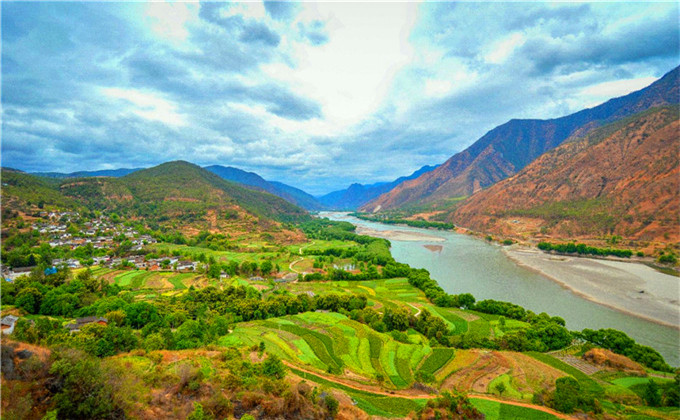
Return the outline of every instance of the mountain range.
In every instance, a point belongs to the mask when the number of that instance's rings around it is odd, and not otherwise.
[[[678,81],[679,69],[675,68],[660,79],[644,89],[608,101],[598,106],[559,118],[546,120],[512,120],[491,130],[465,150],[456,154],[439,167],[416,178],[404,182],[362,207],[364,211],[380,211],[438,202],[456,197],[468,196],[515,174],[539,156],[563,143],[566,139],[583,137],[596,128],[653,107],[678,103],[679,92]]]
[[[356,183],[351,185],[346,189],[334,191],[318,198],[318,199],[326,208],[337,210],[355,210],[385,193],[393,189],[404,182],[421,176],[436,169],[439,165],[432,166],[424,166],[408,176],[401,177],[391,182],[376,183],[368,185],[364,185]]]
[[[462,225],[476,230],[517,237],[536,237],[542,234],[562,238],[618,235],[632,240],[674,242],[680,241],[680,158],[678,153],[680,126],[678,106],[666,106],[648,110],[594,130],[584,137],[572,137],[556,148],[542,155],[517,174],[473,195],[446,217]]]
[[[305,210],[275,195],[246,188],[239,184],[226,180],[199,166],[183,161],[176,161],[137,171],[121,177],[92,177],[59,179],[42,177],[5,169],[2,173],[4,206],[12,208],[15,203],[24,207],[36,206],[40,208],[51,205],[69,208],[83,207],[89,210],[108,210],[126,214],[132,217],[142,217],[159,222],[177,220],[190,224],[197,222],[215,228],[223,221],[239,220],[252,222],[256,220],[285,222],[305,219],[309,216]]]

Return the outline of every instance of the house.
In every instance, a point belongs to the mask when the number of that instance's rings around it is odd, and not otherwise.
[[[67,266],[70,268],[79,268],[81,265],[80,261],[77,259],[68,259],[66,262]]]
[[[7,315],[0,321],[1,331],[2,329],[2,334],[12,334],[14,330],[16,323],[17,322],[19,318],[15,316],[11,315]]]
[[[65,326],[66,329],[70,330],[71,333],[80,331],[80,329],[86,325],[93,324],[97,324],[107,326],[109,321],[106,318],[93,316],[88,317],[80,318],[76,319],[76,323],[70,323]]]
[[[262,281],[265,279],[259,276],[252,276],[254,277],[250,277],[249,280],[254,281]]]
[[[176,270],[178,271],[185,270],[194,271],[196,267],[196,263],[192,261],[178,261],[177,264]]]
[[[29,275],[31,272],[35,267],[36,266],[33,266],[29,267],[21,267],[13,268],[9,273],[8,278],[14,280],[21,276],[25,275]]]

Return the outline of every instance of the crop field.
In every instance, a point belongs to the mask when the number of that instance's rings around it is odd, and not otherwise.
[[[545,365],[522,353],[481,350],[456,350],[455,358],[435,374],[436,379],[441,382],[441,389],[454,389],[464,392],[495,393],[495,386],[502,381],[506,387],[505,395],[514,397],[518,399],[530,400],[533,394],[541,390],[550,388],[557,378],[566,375],[562,371]]]
[[[538,420],[543,420],[558,419],[554,415],[529,408],[506,404],[495,401],[491,401],[472,397],[471,402],[478,410],[485,414],[485,418],[488,420],[515,419]]]
[[[348,394],[356,403],[356,405],[370,415],[384,417],[403,417],[414,411],[417,411],[425,405],[427,401],[423,399],[411,399],[396,397],[392,397],[359,390],[352,388],[333,382],[312,374],[292,368],[291,371],[302,378],[312,381],[318,384],[327,386],[341,390]]]
[[[159,291],[176,290],[183,290],[193,285],[197,287],[203,287],[217,282],[213,280],[210,280],[201,274],[193,273],[183,273],[137,270],[119,270],[104,268],[96,268],[91,271],[95,277],[105,279],[110,283],[134,290],[155,290]]]
[[[230,335],[223,338],[220,343],[224,345],[244,344],[254,345],[264,341],[267,351],[293,363],[301,362],[306,365],[325,372],[348,375],[360,382],[365,382],[381,378],[385,386],[393,388],[407,388],[414,382],[414,373],[419,365],[433,350],[427,345],[406,344],[397,341],[387,334],[379,333],[338,313],[312,312],[279,318],[240,324]]]
[[[565,373],[570,375],[578,381],[582,389],[587,390],[597,395],[602,394],[604,390],[602,386],[593,379],[584,373],[569,365],[549,355],[536,352],[527,352],[530,356],[548,365],[560,370]]]

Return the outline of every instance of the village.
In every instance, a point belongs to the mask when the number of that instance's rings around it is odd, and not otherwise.
[[[47,243],[52,248],[60,248],[67,251],[75,251],[82,247],[87,247],[86,254],[92,254],[86,258],[55,258],[51,260],[51,266],[45,269],[46,274],[64,267],[71,269],[76,269],[87,266],[100,266],[109,268],[120,267],[130,267],[155,271],[177,271],[184,272],[197,270],[199,263],[191,260],[181,260],[177,257],[149,258],[144,254],[133,254],[142,250],[145,245],[157,243],[156,239],[148,234],[141,234],[135,228],[119,223],[113,223],[108,216],[101,215],[96,218],[82,222],[82,230],[75,229],[71,221],[81,218],[80,214],[76,212],[54,212],[40,212],[41,219],[31,226],[32,230],[40,235],[41,242]],[[38,265],[18,266],[13,267],[3,262],[0,266],[2,278],[10,282],[23,275],[29,274]],[[126,256],[116,256],[114,251],[123,242],[130,248],[125,251]]]

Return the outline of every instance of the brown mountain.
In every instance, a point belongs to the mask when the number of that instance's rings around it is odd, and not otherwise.
[[[516,175],[475,194],[464,202],[449,218],[463,226],[477,230],[517,236],[522,231],[532,235],[541,232],[564,238],[576,236],[595,237],[616,233],[629,239],[675,241],[680,240],[680,160],[678,152],[680,145],[679,109],[676,105],[649,110],[597,129],[585,137],[569,139],[562,145],[542,155]]]
[[[584,110],[561,118],[546,120],[512,120],[490,131],[468,148],[452,157],[438,168],[415,179],[403,182],[390,191],[361,207],[365,211],[386,210],[440,201],[450,198],[470,195],[516,173],[545,152],[559,145],[571,136],[582,136],[600,126],[626,117],[653,107],[678,103],[680,95],[679,86],[680,68],[676,68],[646,88],[609,101],[596,107]]]

